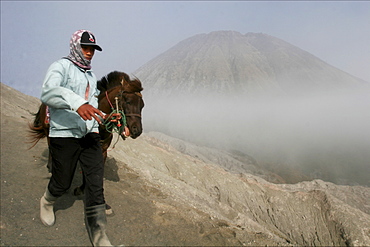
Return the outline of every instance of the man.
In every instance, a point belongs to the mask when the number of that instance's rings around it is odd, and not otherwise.
[[[93,246],[112,246],[105,232],[106,225],[105,204],[103,189],[103,176],[104,172],[103,159],[98,128],[104,115],[98,108],[97,96],[99,92],[96,85],[97,81],[95,76],[91,69],[91,61],[96,50],[102,51],[101,47],[97,44],[94,36],[89,30],[78,30],[72,36],[70,42],[70,54],[52,64],[48,70],[42,88],[41,101],[49,107],[50,119],[50,143],[49,147],[52,159],[52,175],[45,192],[40,201],[40,219],[47,226],[52,226],[55,222],[55,217],[53,207],[56,200],[70,188],[78,161],[79,161],[86,180],[85,195],[85,216],[86,226]]]

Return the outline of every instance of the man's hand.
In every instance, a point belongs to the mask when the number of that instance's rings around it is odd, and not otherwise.
[[[130,136],[130,132],[128,127],[126,126],[124,126],[124,130],[122,134],[120,134],[126,136],[124,137],[129,137]]]
[[[89,104],[83,104],[77,109],[77,113],[86,121],[87,120],[92,120],[93,117],[100,125],[102,123],[100,118],[97,115],[101,116],[104,120],[104,115],[102,112],[91,105]]]
[[[110,117],[109,121],[112,122],[118,122],[122,117],[120,113],[114,113],[109,115],[107,115],[109,114],[105,115],[105,120],[106,120]]]

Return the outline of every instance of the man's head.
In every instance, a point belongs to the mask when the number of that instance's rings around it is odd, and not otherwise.
[[[96,44],[96,40],[94,35],[90,31],[81,29],[75,32],[72,36],[70,42],[70,55],[67,57],[80,67],[86,69],[90,69],[91,65],[90,64],[95,52],[95,50],[102,51],[102,48],[98,45]]]

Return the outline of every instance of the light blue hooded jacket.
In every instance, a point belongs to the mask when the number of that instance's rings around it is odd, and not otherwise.
[[[41,96],[41,101],[49,107],[50,119],[50,137],[71,137],[80,138],[91,132],[98,132],[98,124],[95,119],[86,121],[82,119],[76,111],[82,105],[88,103],[97,108],[98,106],[98,101],[97,97],[99,93],[96,85],[97,81],[95,76],[91,70],[86,70],[79,67],[66,58],[63,58],[53,63],[48,70],[43,84]],[[88,99],[85,101],[85,95],[88,82],[89,84],[89,92]]]
[[[93,34],[87,30],[78,30],[72,36],[70,40],[70,55],[55,62],[49,67],[44,80],[41,95],[41,101],[49,107],[49,120],[50,126],[49,137],[68,137],[81,138],[87,134],[93,132],[98,133],[98,129],[99,125],[95,119],[84,121],[76,111],[80,106],[87,103],[98,109],[98,101],[97,97],[99,93],[97,86],[97,81],[95,76],[91,69],[91,61],[86,59],[83,54],[81,47],[81,38],[84,32],[88,32],[90,37],[92,37],[91,44],[96,46]],[[88,96],[85,100],[86,89],[89,84]],[[100,46],[98,50],[101,50]]]
[[[70,42],[70,54],[66,57],[54,62],[49,68],[44,79],[41,96],[41,101],[49,107],[50,119],[49,121],[50,125],[49,137],[68,137],[81,138],[87,134],[93,132],[98,133],[98,129],[99,125],[95,119],[84,121],[76,111],[80,106],[87,103],[98,109],[98,101],[97,97],[99,93],[97,86],[97,81],[95,76],[91,69],[91,61],[86,59],[83,54],[81,47],[81,38],[84,32],[88,32],[93,42],[92,44],[96,46],[93,34],[87,30],[78,30],[72,36]],[[86,90],[89,84],[88,96],[86,99]],[[98,46],[100,51],[103,50]]]

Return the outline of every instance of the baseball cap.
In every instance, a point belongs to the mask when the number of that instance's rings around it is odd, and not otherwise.
[[[80,45],[81,43],[81,45],[85,45],[94,46],[96,50],[102,51],[102,49],[98,44],[97,46],[96,41],[94,35],[91,33],[86,31],[82,34],[81,39]]]

